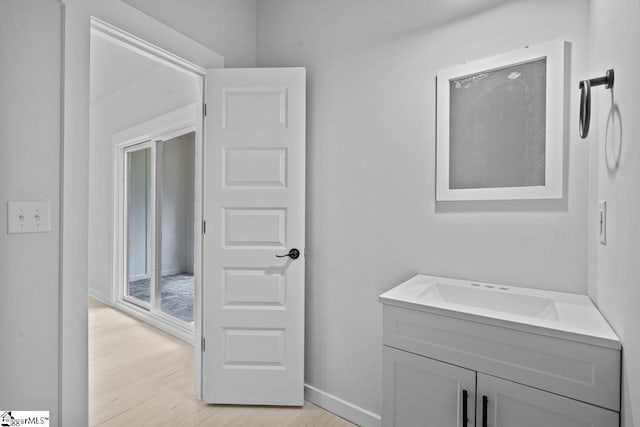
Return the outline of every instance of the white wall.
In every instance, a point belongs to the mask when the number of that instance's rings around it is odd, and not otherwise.
[[[175,29],[224,56],[226,67],[253,67],[255,63],[256,23],[256,0],[123,0],[128,4],[138,9],[165,24]]]
[[[591,265],[589,293],[621,339],[623,345],[622,426],[640,426],[640,336],[639,332],[640,312],[637,305],[640,300],[640,138],[640,113],[638,76],[640,72],[640,3],[635,0],[591,0],[590,53],[590,71],[580,78],[600,77],[609,68],[615,68],[615,82],[613,92],[600,87],[592,88],[593,110],[589,144],[592,150],[593,166],[590,206],[589,244]],[[598,200],[607,200],[607,245],[602,247],[596,240],[597,219],[595,215],[595,207]],[[615,166],[615,154],[617,146],[621,147],[619,165]],[[607,118],[613,113],[607,134]]]
[[[61,44],[61,6],[56,0],[2,0],[0,4],[0,115],[0,292],[3,304],[0,313],[0,404],[3,409],[37,409],[50,411],[54,426],[58,422],[58,362],[59,346],[58,319],[59,264],[60,132]],[[7,235],[6,201],[39,201],[52,203],[52,231],[48,233]]]
[[[161,263],[162,275],[167,275],[194,272],[194,238],[194,184],[195,162],[195,134],[192,133],[163,142],[162,155],[162,249]]]
[[[376,295],[419,272],[586,294],[587,274],[586,228],[588,145],[579,141],[575,131],[570,133],[568,196],[564,201],[456,203],[434,204],[435,149],[435,76],[438,69],[561,37],[573,43],[572,82],[584,74],[587,63],[589,13],[587,0],[536,0],[510,2],[464,18],[433,26],[430,1],[404,0],[398,2],[282,0],[260,0],[257,5],[257,66],[308,66],[307,254],[306,383],[378,414],[380,409],[381,335],[381,309]],[[577,129],[576,85],[572,85],[569,130]]]
[[[190,104],[196,102],[196,78],[167,67],[160,67],[92,106],[90,120],[89,239],[89,293],[103,300],[110,301],[113,283],[113,227],[114,193],[113,182],[114,176],[112,135],[118,132]]]

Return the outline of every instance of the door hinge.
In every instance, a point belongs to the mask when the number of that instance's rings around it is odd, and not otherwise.
[[[207,103],[204,103],[203,108],[203,113],[206,118],[207,115]]]
[[[206,220],[203,220],[202,230],[203,234],[206,234]]]
[[[202,346],[202,352],[206,351],[205,350],[205,339],[203,336],[201,342],[202,340],[201,348]]]

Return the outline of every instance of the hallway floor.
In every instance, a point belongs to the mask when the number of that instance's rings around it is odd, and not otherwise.
[[[309,426],[346,427],[352,424],[308,402],[301,408],[255,407],[220,405],[207,405],[196,400],[193,395],[193,348],[187,344],[93,299],[89,299],[89,408],[90,426],[112,427],[129,426],[294,426]]]

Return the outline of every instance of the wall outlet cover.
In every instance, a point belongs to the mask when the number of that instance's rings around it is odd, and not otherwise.
[[[599,201],[598,204],[597,221],[598,219],[598,238],[601,245],[606,245],[606,240],[607,218],[607,201]]]
[[[47,202],[8,202],[7,229],[9,234],[22,233],[51,232],[51,204]]]

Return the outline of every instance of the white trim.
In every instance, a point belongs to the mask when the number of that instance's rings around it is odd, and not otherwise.
[[[192,103],[173,111],[141,123],[121,131],[112,135],[112,143],[117,144],[125,143],[128,145],[134,141],[142,142],[146,140],[155,139],[170,139],[183,134],[185,128],[193,127],[195,131],[197,111],[196,103]]]
[[[559,199],[563,199],[563,174],[565,141],[565,74],[569,68],[564,66],[569,50],[569,43],[562,40],[555,40],[500,55],[451,67],[438,71],[437,76],[436,191],[436,201]],[[546,95],[545,148],[545,185],[514,187],[451,189],[449,184],[450,104],[450,81],[472,75],[534,61],[546,57]]]
[[[304,399],[320,407],[357,425],[368,427],[381,427],[381,416],[338,397],[312,386],[308,384],[304,384]]]
[[[89,289],[88,293],[90,297],[101,302],[106,305],[111,306],[113,306],[113,302],[111,298],[105,294],[101,292],[94,289]]]
[[[151,315],[155,312],[160,301],[159,289],[160,285],[159,271],[161,248],[161,225],[162,221],[159,215],[160,210],[159,207],[158,196],[159,192],[158,187],[158,180],[159,174],[158,170],[159,156],[159,145],[156,140],[152,140],[151,153],[151,203],[151,218],[150,222],[151,238],[151,260],[150,267],[151,271],[150,290],[150,299],[149,310]],[[127,238],[129,232],[127,227]],[[125,186],[128,190],[129,185]],[[129,282],[127,275],[127,283]],[[128,206],[126,211],[128,213]],[[128,254],[126,259],[128,260]]]
[[[139,307],[143,309],[148,312],[151,311],[151,307],[150,303],[132,296],[128,295],[124,295],[120,300],[117,300],[113,303],[118,303],[123,301],[129,304],[130,306],[134,306]]]
[[[159,312],[150,312],[131,304],[127,304],[117,301],[111,306],[139,320],[149,324],[193,346],[194,342],[193,330],[176,322],[170,320],[171,316],[163,315]]]
[[[133,52],[181,72],[186,72],[193,75],[204,75],[205,69],[196,65],[150,43],[125,31],[119,29],[95,17],[91,17],[91,35],[94,35]]]
[[[154,230],[156,208],[155,197],[155,141],[148,140],[144,142],[135,142],[127,145],[117,146],[122,148],[120,162],[123,167],[118,169],[122,175],[117,178],[122,183],[122,187],[114,189],[120,196],[116,199],[123,204],[114,206],[114,222],[121,226],[118,230],[118,234],[114,236],[114,244],[118,250],[117,254],[120,258],[117,263],[118,270],[114,270],[114,282],[120,285],[112,291],[116,297],[114,301],[126,300],[131,303],[140,305],[146,308],[153,304],[154,295],[151,295],[151,303],[147,303],[136,298],[128,296],[126,288],[131,279],[128,274],[129,266],[128,246],[122,236],[128,236],[129,186],[129,172],[130,166],[128,154],[149,149],[151,161],[151,183],[150,194],[151,220],[150,229]],[[151,255],[147,254],[147,261],[155,259],[156,246],[155,241],[155,233],[151,233],[151,239],[150,243]],[[155,284],[156,276],[155,271],[147,272],[143,276],[149,276],[151,285]],[[156,264],[151,261],[151,265]]]
[[[194,327],[194,394],[199,399],[203,398],[203,324],[204,318],[203,309],[203,286],[204,281],[203,246],[204,196],[204,158],[205,154],[204,141],[206,130],[204,120],[204,106],[206,101],[204,89],[206,72],[197,82],[199,86],[200,102],[196,104],[196,129],[201,130],[195,134],[195,150],[196,154],[194,176],[194,269],[194,305],[193,309]]]

